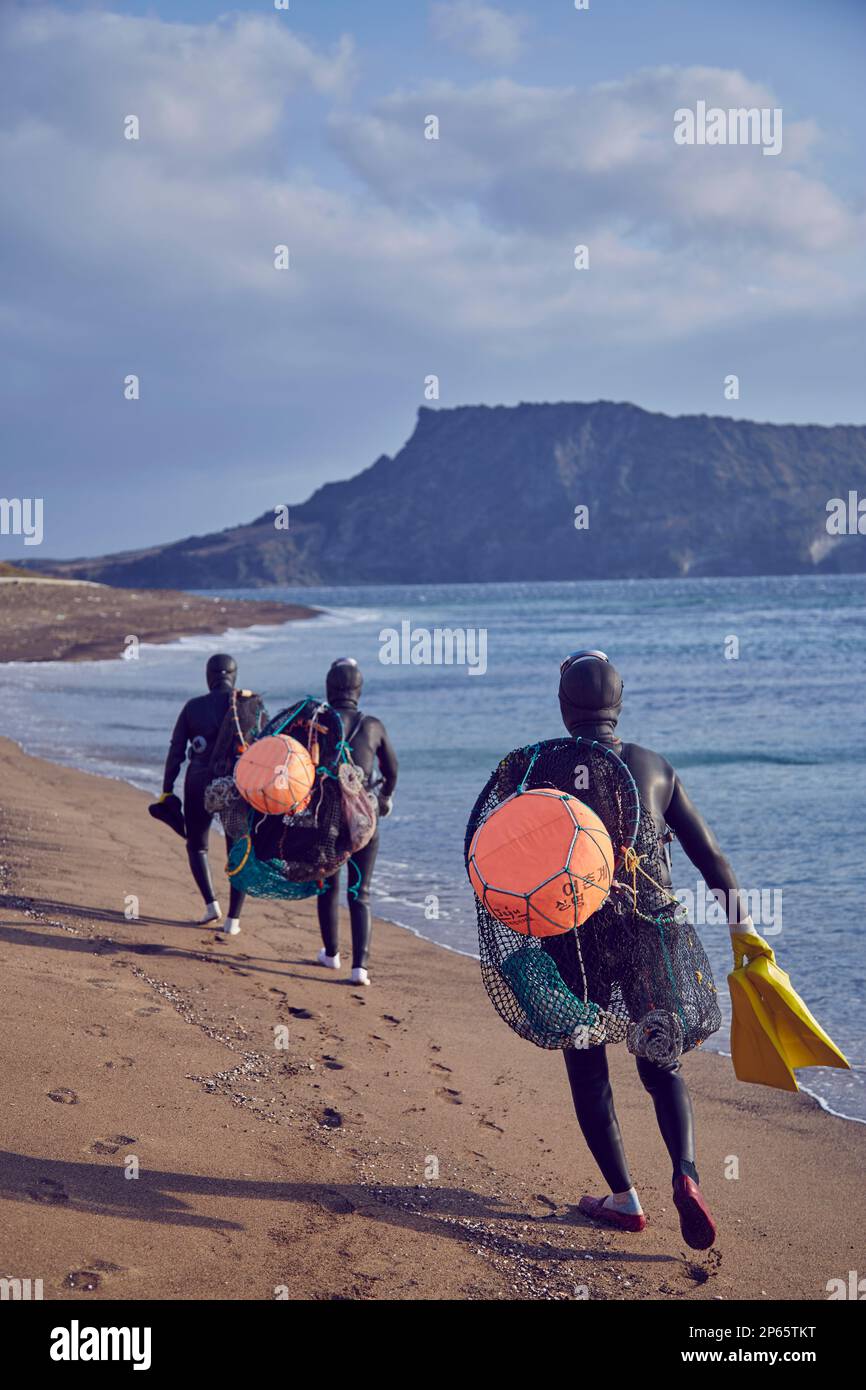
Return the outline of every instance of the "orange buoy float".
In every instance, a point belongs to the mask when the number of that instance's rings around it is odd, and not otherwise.
[[[249,804],[262,813],[294,815],[305,808],[310,800],[315,779],[315,768],[307,749],[299,742],[284,733],[258,739],[248,747],[236,764],[234,778],[238,792]]]
[[[556,789],[538,788],[516,793],[503,801],[477,829],[471,842],[468,860],[469,877],[477,897],[491,915],[514,931],[533,936],[554,936],[580,926],[608,899],[616,855],[609,834],[598,815],[574,796]]]

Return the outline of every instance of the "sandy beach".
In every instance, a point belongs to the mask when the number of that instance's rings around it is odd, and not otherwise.
[[[229,629],[315,617],[318,609],[266,600],[234,600],[170,590],[127,590],[81,581],[4,577],[0,579],[0,661],[95,660],[122,656],[132,636],[140,643],[165,643],[185,635],[204,633],[222,634]]]
[[[824,1300],[827,1281],[864,1266],[857,1226],[866,1138],[865,1127],[829,1116],[810,1099],[737,1083],[728,1059],[704,1053],[686,1060],[699,1126],[698,1168],[721,1233],[713,1250],[698,1255],[683,1244],[671,1200],[667,1157],[629,1054],[616,1048],[611,1062],[620,1114],[649,1225],[639,1237],[597,1227],[574,1210],[581,1193],[603,1190],[571,1112],[562,1059],[514,1038],[492,1012],[475,963],[383,922],[375,926],[371,989],[359,990],[314,966],[318,936],[310,905],[249,904],[242,935],[223,945],[191,920],[200,912],[180,841],[146,814],[147,796],[122,783],[41,762],[0,739],[2,797],[0,929],[5,1055],[0,1172],[4,1236],[1,1275],[43,1280],[45,1299],[693,1299]],[[733,1155],[740,1161],[737,1180],[725,1177]]]

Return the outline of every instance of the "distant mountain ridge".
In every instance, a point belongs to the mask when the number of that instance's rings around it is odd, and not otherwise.
[[[827,533],[827,503],[854,490],[866,497],[866,426],[775,425],[705,416],[670,417],[626,404],[595,402],[420,409],[414,433],[394,458],[385,455],[351,479],[325,484],[291,512],[289,531],[275,529],[273,512],[220,532],[146,549],[76,561],[27,561],[39,571],[128,587],[217,588],[280,585],[558,580],[600,578],[866,572],[866,536]],[[575,507],[588,507],[589,528],[575,529]]]

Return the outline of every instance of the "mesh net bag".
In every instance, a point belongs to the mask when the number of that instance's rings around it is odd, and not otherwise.
[[[240,838],[247,836],[249,829],[249,816],[250,808],[237,791],[232,777],[225,776],[209,784],[205,794],[205,805],[207,810],[219,816],[227,841],[230,845]]]
[[[297,900],[317,895],[323,891],[323,885],[314,880],[293,880],[288,875],[289,866],[282,860],[259,860],[249,834],[243,834],[229,849],[227,870],[231,883],[244,892],[254,897],[287,900]]]
[[[700,1044],[721,1026],[721,1018],[710,966],[699,938],[668,890],[659,882],[667,876],[662,843],[649,812],[641,804],[632,775],[610,747],[589,740],[561,738],[513,751],[501,762],[478,797],[467,826],[465,848],[467,866],[473,837],[488,816],[512,794],[544,786],[571,793],[600,816],[617,852],[612,890],[606,902],[579,927],[554,936],[526,936],[504,925],[476,898],[482,980],[496,1011],[518,1035],[547,1050],[625,1042],[632,1052],[663,1063]]]
[[[258,738],[283,733],[308,747],[316,767],[316,781],[308,807],[294,815],[264,815],[250,808],[233,787],[218,791],[226,799],[220,813],[227,836],[233,841],[229,854],[228,874],[234,884],[256,897],[304,898],[324,891],[324,880],[337,872],[353,853],[352,831],[343,812],[343,796],[339,770],[348,758],[340,715],[329,706],[309,697],[280,712],[259,731]]]

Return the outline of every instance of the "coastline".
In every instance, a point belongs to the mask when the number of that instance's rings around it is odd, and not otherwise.
[[[231,632],[258,625],[276,625],[329,615],[330,609],[275,601],[212,598],[182,591],[121,590],[92,581],[21,575],[7,577],[0,575],[0,665],[41,664],[122,659],[120,651],[102,636],[93,636],[98,629],[93,611],[86,612],[82,620],[90,635],[81,650],[70,651],[68,646],[57,656],[2,656],[4,617],[3,599],[11,587],[21,584],[48,586],[67,591],[77,588],[101,591],[110,595],[112,601],[129,594],[133,601],[167,598],[165,610],[168,615],[176,612],[179,600],[184,621],[194,621],[198,613],[194,607],[192,619],[185,611],[200,598],[206,606],[204,620],[208,625],[177,631],[170,628],[142,639],[148,644],[169,647],[185,637],[213,634],[228,637]],[[155,767],[150,786],[147,779],[135,780],[121,772],[91,771],[86,759],[70,759],[56,764],[84,774],[116,781],[150,797],[158,792],[162,769]],[[477,953],[428,936],[416,926],[379,912],[377,919],[430,945],[478,963]],[[837,1109],[808,1084],[808,1071],[800,1075],[800,1093],[808,1097],[827,1115],[848,1123],[866,1126],[866,1118]],[[26,741],[3,733],[0,737],[12,742],[22,753],[38,758],[45,757],[43,750],[30,748]],[[710,1039],[704,1053],[730,1061],[730,1053],[722,1047],[716,1048]],[[37,633],[33,645],[40,646],[45,635]],[[221,625],[227,620],[232,624],[226,628]]]
[[[270,600],[227,599],[171,590],[127,590],[81,581],[15,577],[0,581],[0,663],[121,659],[131,642],[165,644],[184,636],[225,633],[228,629],[306,620],[318,616],[320,609]]]
[[[426,934],[414,925],[380,911],[375,913],[376,919],[400,931],[409,933],[418,940],[441,950],[451,952],[477,965],[480,960],[479,953],[434,938]],[[144,792],[150,797],[158,794],[160,780],[158,768],[153,770],[153,785],[149,787],[116,773],[96,773],[84,765],[71,761],[59,764],[88,775],[95,775],[111,781],[117,781],[139,793]],[[834,1108],[831,1104],[808,1084],[801,1073],[799,1080],[800,1092],[814,1101],[821,1110],[828,1115],[846,1122],[866,1126],[866,1119]],[[706,1055],[718,1056],[730,1062],[731,1055],[727,1048],[715,1047],[711,1037],[703,1050]],[[39,758],[40,754],[32,753],[21,740],[8,737],[7,741],[12,744],[23,754]],[[218,837],[219,833],[215,826],[214,835]]]
[[[684,1247],[671,1203],[666,1156],[629,1054],[612,1048],[612,1075],[629,1152],[650,1225],[640,1238],[596,1226],[574,1210],[581,1193],[601,1186],[574,1120],[560,1060],[513,1037],[489,1007],[474,960],[377,919],[369,991],[314,966],[318,938],[311,904],[250,902],[241,936],[223,944],[190,920],[199,909],[180,841],[146,815],[147,796],[127,784],[33,758],[0,739],[0,767],[5,789],[0,830],[0,953],[8,1049],[18,1062],[8,1071],[0,1167],[8,1273],[44,1279],[45,1298],[275,1298],[420,1299],[826,1298],[826,1283],[863,1263],[847,1214],[857,1208],[866,1134],[807,1097],[740,1085],[719,1054],[690,1054],[685,1064],[697,1111],[701,1180],[719,1222],[720,1242],[704,1255]],[[130,1157],[140,1165],[137,1181],[124,1177]],[[275,1048],[275,1028],[286,1028],[286,1048]],[[791,1188],[810,1194],[791,1210]],[[733,1156],[741,1176],[725,1177]],[[138,920],[124,916],[137,898]]]

